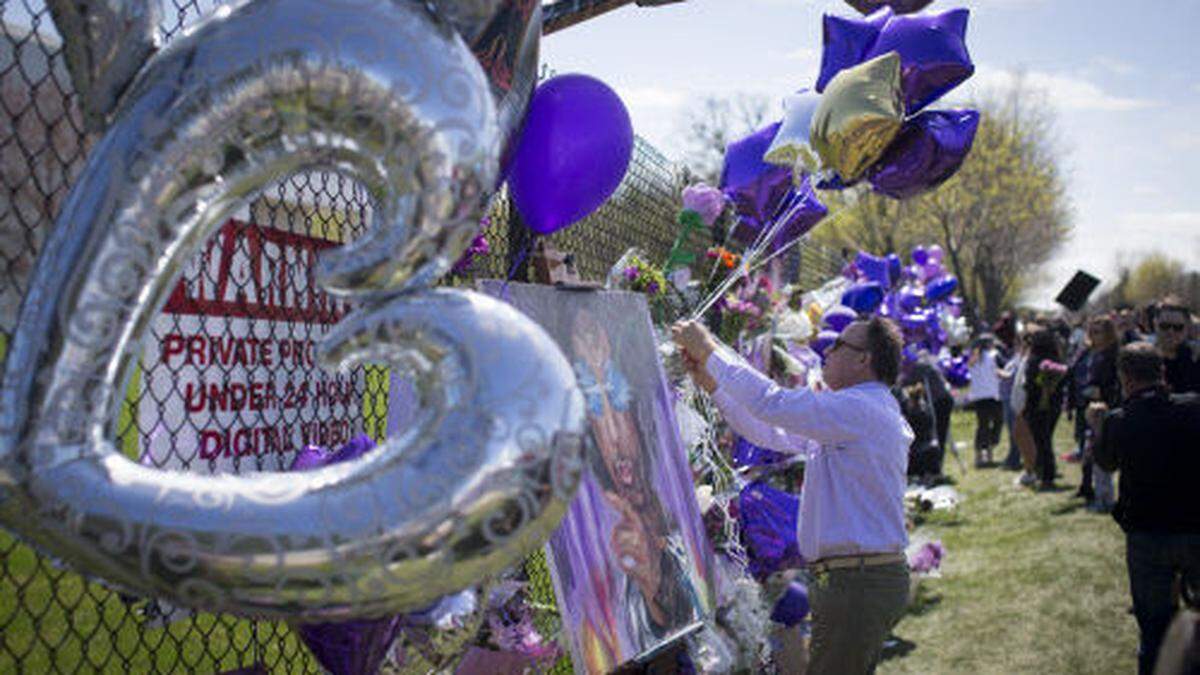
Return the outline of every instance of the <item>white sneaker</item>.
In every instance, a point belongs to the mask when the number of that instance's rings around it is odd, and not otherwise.
[[[1029,472],[1022,472],[1014,482],[1014,485],[1022,487],[1027,487],[1035,485],[1037,482],[1037,477],[1033,474]]]

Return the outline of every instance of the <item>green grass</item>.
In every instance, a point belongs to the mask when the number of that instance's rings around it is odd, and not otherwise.
[[[931,513],[918,527],[918,533],[943,541],[947,551],[940,578],[923,579],[915,603],[894,631],[902,645],[880,666],[880,673],[1124,673],[1136,671],[1137,626],[1127,610],[1130,603],[1124,560],[1124,536],[1111,517],[1087,512],[1073,495],[1080,478],[1079,465],[1059,462],[1064,491],[1041,493],[1012,486],[1016,473],[994,468],[961,472],[953,458],[947,457],[946,470],[955,480],[964,501],[954,510]],[[971,448],[975,420],[969,413],[955,413],[951,435]],[[1056,432],[1056,456],[1072,447],[1070,423],[1062,419]],[[964,463],[973,468],[973,449],[962,452]]]

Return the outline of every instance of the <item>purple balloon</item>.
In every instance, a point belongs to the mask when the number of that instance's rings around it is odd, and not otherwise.
[[[939,262],[935,262],[931,257],[929,260],[922,268],[922,279],[927,283],[945,274],[945,267]],[[925,296],[929,296],[927,292]]]
[[[868,314],[874,312],[883,301],[884,293],[882,286],[874,282],[866,282],[855,285],[845,292],[841,299],[841,304],[861,314]]]
[[[303,624],[296,627],[298,634],[324,668],[334,675],[358,675],[378,672],[386,656],[390,646],[397,636],[402,624],[402,614],[379,619],[350,621],[335,623]]]
[[[867,280],[875,282],[886,288],[890,285],[890,281],[889,264],[886,258],[872,255],[868,253],[860,251],[857,255],[855,261],[855,266],[861,271]]]
[[[756,445],[739,436],[736,441],[732,453],[734,465],[738,467],[746,467],[776,464],[788,459],[788,455]]]
[[[858,318],[857,312],[845,306],[837,305],[829,309],[823,316],[823,323],[831,330],[840,333],[847,326]]]
[[[941,13],[906,16],[892,16],[882,28],[878,38],[864,56],[863,61],[894,51],[901,57],[902,84],[907,115],[914,114],[970,77],[975,71],[964,40],[969,16],[969,10],[960,8]]]
[[[956,387],[960,387],[967,386],[970,382],[970,378],[969,369],[966,356],[958,356],[960,357],[949,358],[941,360],[938,364],[949,384]]]
[[[913,263],[918,266],[924,266],[928,261],[928,254],[925,247],[918,245],[912,249],[911,258]]]
[[[956,278],[952,275],[945,275],[939,277],[927,285],[925,291],[925,295],[926,301],[932,303],[947,299],[957,288],[958,282]]]
[[[842,70],[863,63],[865,55],[877,39],[883,27],[893,15],[892,10],[885,8],[865,18],[847,17],[826,14],[823,18],[823,51],[819,75],[815,86],[816,92],[822,92],[835,75]]]
[[[944,252],[942,248],[939,244],[935,244],[928,248],[929,257],[932,262],[943,263],[944,259]]]
[[[568,226],[592,213],[614,193],[625,175],[632,155],[633,131],[628,112],[618,95],[603,82],[586,75],[572,74],[552,78],[538,87],[530,104],[526,122],[512,159],[509,180],[514,202],[524,221],[535,233],[548,234]]]
[[[831,330],[821,330],[816,337],[810,342],[809,347],[823,359],[828,348],[832,346],[839,336],[838,332]]]
[[[895,253],[889,253],[886,257],[888,268],[888,273],[891,284],[891,286],[895,286],[901,282],[903,275],[903,263],[899,256]]]
[[[912,335],[915,339],[924,335],[927,327],[926,316],[923,312],[911,312],[901,316],[899,320],[899,324],[906,335]]]
[[[911,312],[917,309],[923,304],[924,294],[922,290],[909,284],[900,289],[897,295],[898,304],[900,309],[905,312]]]
[[[797,537],[797,522],[800,500],[794,495],[776,489],[761,481],[755,481],[743,488],[738,497],[738,513],[747,552],[750,560],[749,571],[756,579],[762,579],[779,570],[800,567],[805,563],[799,551]]]
[[[799,581],[792,581],[788,586],[773,608],[771,615],[771,620],[789,627],[799,624],[808,614],[810,609],[807,587]]]
[[[766,163],[762,158],[780,127],[780,123],[774,123],[730,144],[726,150],[720,186],[733,204],[739,218],[731,234],[736,238],[747,243],[753,242],[778,218],[787,217],[770,245],[772,251],[786,245],[809,230],[827,214],[827,208],[821,204],[806,177],[798,190],[793,186],[792,168]]]
[[[905,122],[899,135],[867,176],[875,192],[898,199],[905,199],[935,188],[957,172],[971,149],[979,121],[979,113],[973,110],[956,111],[925,111]]]

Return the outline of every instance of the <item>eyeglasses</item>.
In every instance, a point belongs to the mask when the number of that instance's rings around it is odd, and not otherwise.
[[[1186,327],[1183,323],[1177,323],[1159,322],[1157,325],[1158,330],[1169,330],[1173,331],[1180,332],[1184,331]]]
[[[866,352],[867,350],[865,347],[859,346],[844,340],[840,335],[833,343],[828,351],[831,353],[842,347],[847,347],[860,352]]]

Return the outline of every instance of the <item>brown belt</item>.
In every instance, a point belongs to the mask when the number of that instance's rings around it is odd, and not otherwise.
[[[901,553],[882,553],[880,554],[871,554],[829,557],[808,563],[808,569],[812,572],[820,573],[831,570],[887,565],[901,563],[908,563],[905,555]]]

